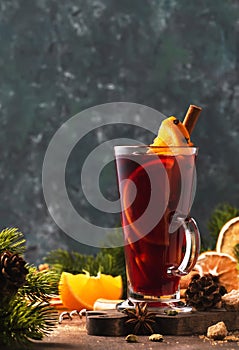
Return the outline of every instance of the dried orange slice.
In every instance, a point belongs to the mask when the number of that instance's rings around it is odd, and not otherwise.
[[[218,276],[220,284],[224,286],[227,290],[229,292],[234,289],[239,289],[239,277],[237,267],[237,261],[233,257],[228,254],[224,253],[220,253],[215,251],[208,251],[199,255],[197,262],[195,266],[195,270],[196,268],[202,276],[209,273],[215,276]]]
[[[122,280],[121,276],[114,277],[110,275],[107,275],[99,273],[95,276],[91,276],[88,272],[81,274],[74,275],[67,272],[63,272],[60,279],[59,286],[59,294],[63,304],[66,308],[71,309],[75,309],[80,310],[85,308],[91,310],[93,309],[94,304],[96,300],[100,298],[111,299],[120,299],[122,292]]]
[[[236,258],[234,251],[234,247],[238,244],[239,244],[239,217],[236,217],[230,220],[224,225],[219,233],[216,246],[216,251],[219,252],[226,253]]]

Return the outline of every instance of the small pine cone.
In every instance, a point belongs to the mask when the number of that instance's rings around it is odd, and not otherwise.
[[[185,299],[187,304],[191,306],[200,311],[205,311],[212,308],[217,307],[219,304],[223,295],[227,292],[224,286],[220,285],[218,277],[210,274],[205,275],[201,277],[199,274],[193,276],[191,281],[185,293]]]
[[[23,258],[18,255],[19,254],[14,254],[9,251],[4,251],[0,256],[0,296],[10,296],[16,293],[18,289],[23,286],[26,280],[26,276],[28,273],[28,269],[25,267],[26,263]]]

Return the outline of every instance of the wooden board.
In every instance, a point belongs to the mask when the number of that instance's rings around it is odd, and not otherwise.
[[[170,316],[162,314],[156,315],[155,322],[153,326],[154,333],[159,333],[165,335],[182,335],[205,334],[208,327],[220,321],[224,321],[227,327],[228,331],[239,330],[239,313],[222,309],[208,312],[201,312],[181,313],[175,316]],[[109,336],[123,336],[133,332],[133,327],[126,323],[128,316],[123,313],[113,310],[107,311],[91,312],[87,312],[86,317],[86,327],[88,335]]]

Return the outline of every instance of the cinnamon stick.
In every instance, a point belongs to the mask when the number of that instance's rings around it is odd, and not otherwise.
[[[196,124],[200,114],[202,110],[202,108],[194,105],[190,105],[186,114],[183,121],[184,126],[186,127],[189,133],[190,134],[191,134]]]

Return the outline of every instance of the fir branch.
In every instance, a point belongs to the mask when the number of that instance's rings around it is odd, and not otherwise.
[[[16,348],[18,346],[22,349],[32,340],[40,340],[51,331],[56,324],[57,320],[57,313],[54,308],[48,304],[49,295],[57,291],[59,276],[53,271],[48,271],[44,270],[39,272],[34,266],[27,265],[29,272],[26,276],[26,281],[24,285],[20,284],[19,289],[9,294],[9,285],[5,285],[1,290],[2,294],[0,300],[0,348],[4,347]],[[1,257],[9,251],[8,258],[10,258],[14,255],[22,254],[25,250],[25,240],[22,233],[16,228],[6,228],[0,232],[0,251]],[[11,275],[11,270],[7,272]],[[16,268],[14,265],[12,269]]]
[[[58,293],[58,284],[60,276],[53,270],[47,270],[39,271],[33,266],[28,266],[29,273],[26,278],[26,282],[23,287],[19,289],[19,293],[23,296],[25,295],[29,300],[34,301],[48,301],[51,295]]]
[[[64,271],[69,273],[76,274],[83,273],[83,269],[87,271],[92,275],[96,275],[100,271],[106,274],[111,273],[112,267],[112,258],[111,254],[104,254],[100,253],[95,256],[91,255],[87,255],[81,254],[77,252],[70,252],[66,250],[59,249],[49,252],[45,259],[45,261],[59,274]]]
[[[4,228],[0,233],[0,254],[4,251],[8,250],[12,252],[13,253],[22,254],[25,250],[25,239],[22,233],[16,228]]]
[[[69,272],[75,274],[82,272],[82,271],[88,262],[89,259],[91,259],[91,256],[84,255],[77,252],[70,252],[66,250],[60,249],[56,249],[58,250],[54,250],[47,254],[46,258],[44,260],[52,267],[60,273],[64,271]]]
[[[54,328],[57,322],[57,311],[46,303],[33,303],[29,304],[24,298],[18,296],[6,304],[1,305],[0,310],[0,321],[1,327],[0,340],[0,344],[7,346],[16,348],[18,346],[22,348],[28,344],[33,340],[41,340],[44,336],[49,334]]]
[[[213,241],[214,246],[211,248],[215,248],[217,238],[220,231],[224,224],[230,220],[231,219],[239,215],[239,209],[230,205],[226,203],[222,203],[217,206],[212,213],[207,225],[208,227],[209,232],[214,242]]]

